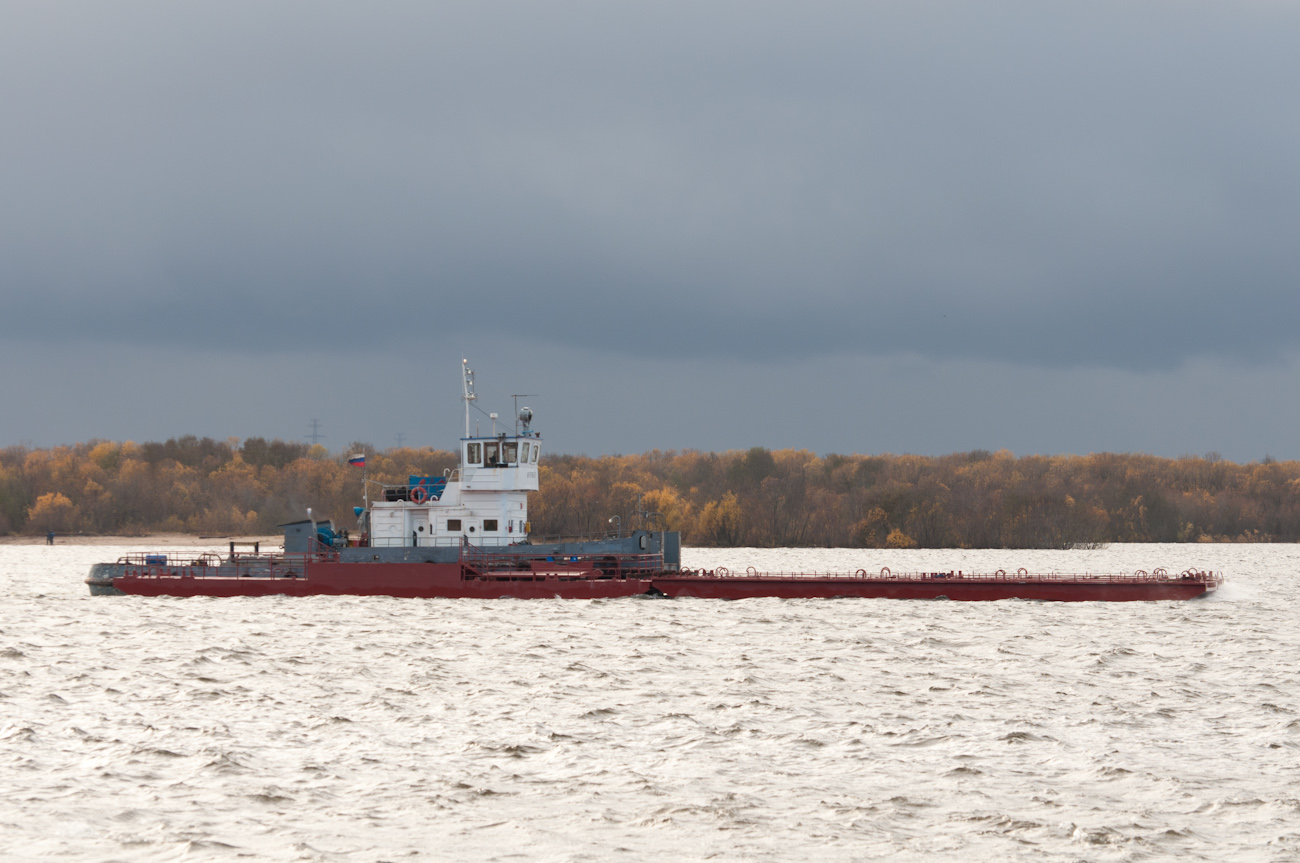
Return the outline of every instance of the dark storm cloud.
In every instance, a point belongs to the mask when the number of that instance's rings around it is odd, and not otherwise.
[[[244,352],[322,350],[338,343],[406,346],[413,328],[436,326],[469,336],[526,330],[542,341],[644,355],[778,358],[848,351],[879,356],[906,351],[1046,366],[1170,367],[1201,354],[1267,359],[1296,346],[1300,263],[1300,122],[1293,108],[1300,12],[1280,4],[1087,3],[705,4],[557,4],[289,3],[35,5],[3,13],[0,161],[0,278],[7,304],[0,335],[11,339],[96,337],[178,344],[197,339]]]

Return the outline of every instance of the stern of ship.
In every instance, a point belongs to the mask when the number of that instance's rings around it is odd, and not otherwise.
[[[89,587],[91,596],[122,596],[126,595],[123,591],[114,586],[113,579],[122,575],[123,566],[119,563],[98,563],[92,565],[88,576],[84,581]]]

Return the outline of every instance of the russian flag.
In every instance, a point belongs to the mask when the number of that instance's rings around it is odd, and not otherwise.
[[[351,465],[365,467],[366,457],[364,453],[350,456],[347,462]]]

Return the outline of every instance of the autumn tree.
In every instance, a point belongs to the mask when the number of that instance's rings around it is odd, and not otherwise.
[[[69,497],[57,492],[50,492],[39,496],[28,512],[28,525],[30,530],[41,533],[52,531],[61,533],[66,532],[71,528],[76,514],[76,509]]]
[[[1016,457],[1008,452],[975,451],[944,456],[830,454],[821,458],[806,450],[753,448],[723,452],[663,451],[597,458],[547,454],[540,463],[540,490],[529,499],[533,536],[590,536],[647,526],[680,529],[687,544],[712,545],[995,547],[1065,548],[1098,542],[1300,541],[1300,463],[1271,460],[1239,465],[1213,455],[1164,459],[1138,453]],[[307,507],[342,526],[353,525],[352,507],[363,501],[362,475],[368,476],[372,500],[381,484],[404,485],[410,475],[441,476],[457,467],[456,452],[408,447],[383,450],[355,441],[344,454],[330,454],[324,447],[260,438],[221,441],[189,435],[157,443],[97,441],[43,449],[12,447],[0,450],[0,532],[88,531],[133,533],[162,530],[201,533],[272,532],[278,524],[304,517]],[[365,472],[345,462],[353,451],[368,455]]]

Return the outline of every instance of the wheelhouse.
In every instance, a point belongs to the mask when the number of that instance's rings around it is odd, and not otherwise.
[[[443,477],[411,476],[406,486],[385,486],[372,501],[368,496],[362,528],[365,543],[376,547],[447,546],[468,543],[479,546],[500,546],[526,542],[529,529],[527,506],[527,492],[537,490],[541,444],[540,434],[530,428],[533,412],[525,406],[518,413],[514,434],[497,431],[497,414],[489,414],[493,426],[491,435],[470,434],[469,407],[474,400],[473,373],[464,363],[465,434],[460,441],[460,467]]]
[[[540,440],[533,437],[522,438],[515,436],[500,435],[494,438],[478,438],[462,440],[461,462],[462,470],[473,468],[513,468],[537,464],[540,457]]]

